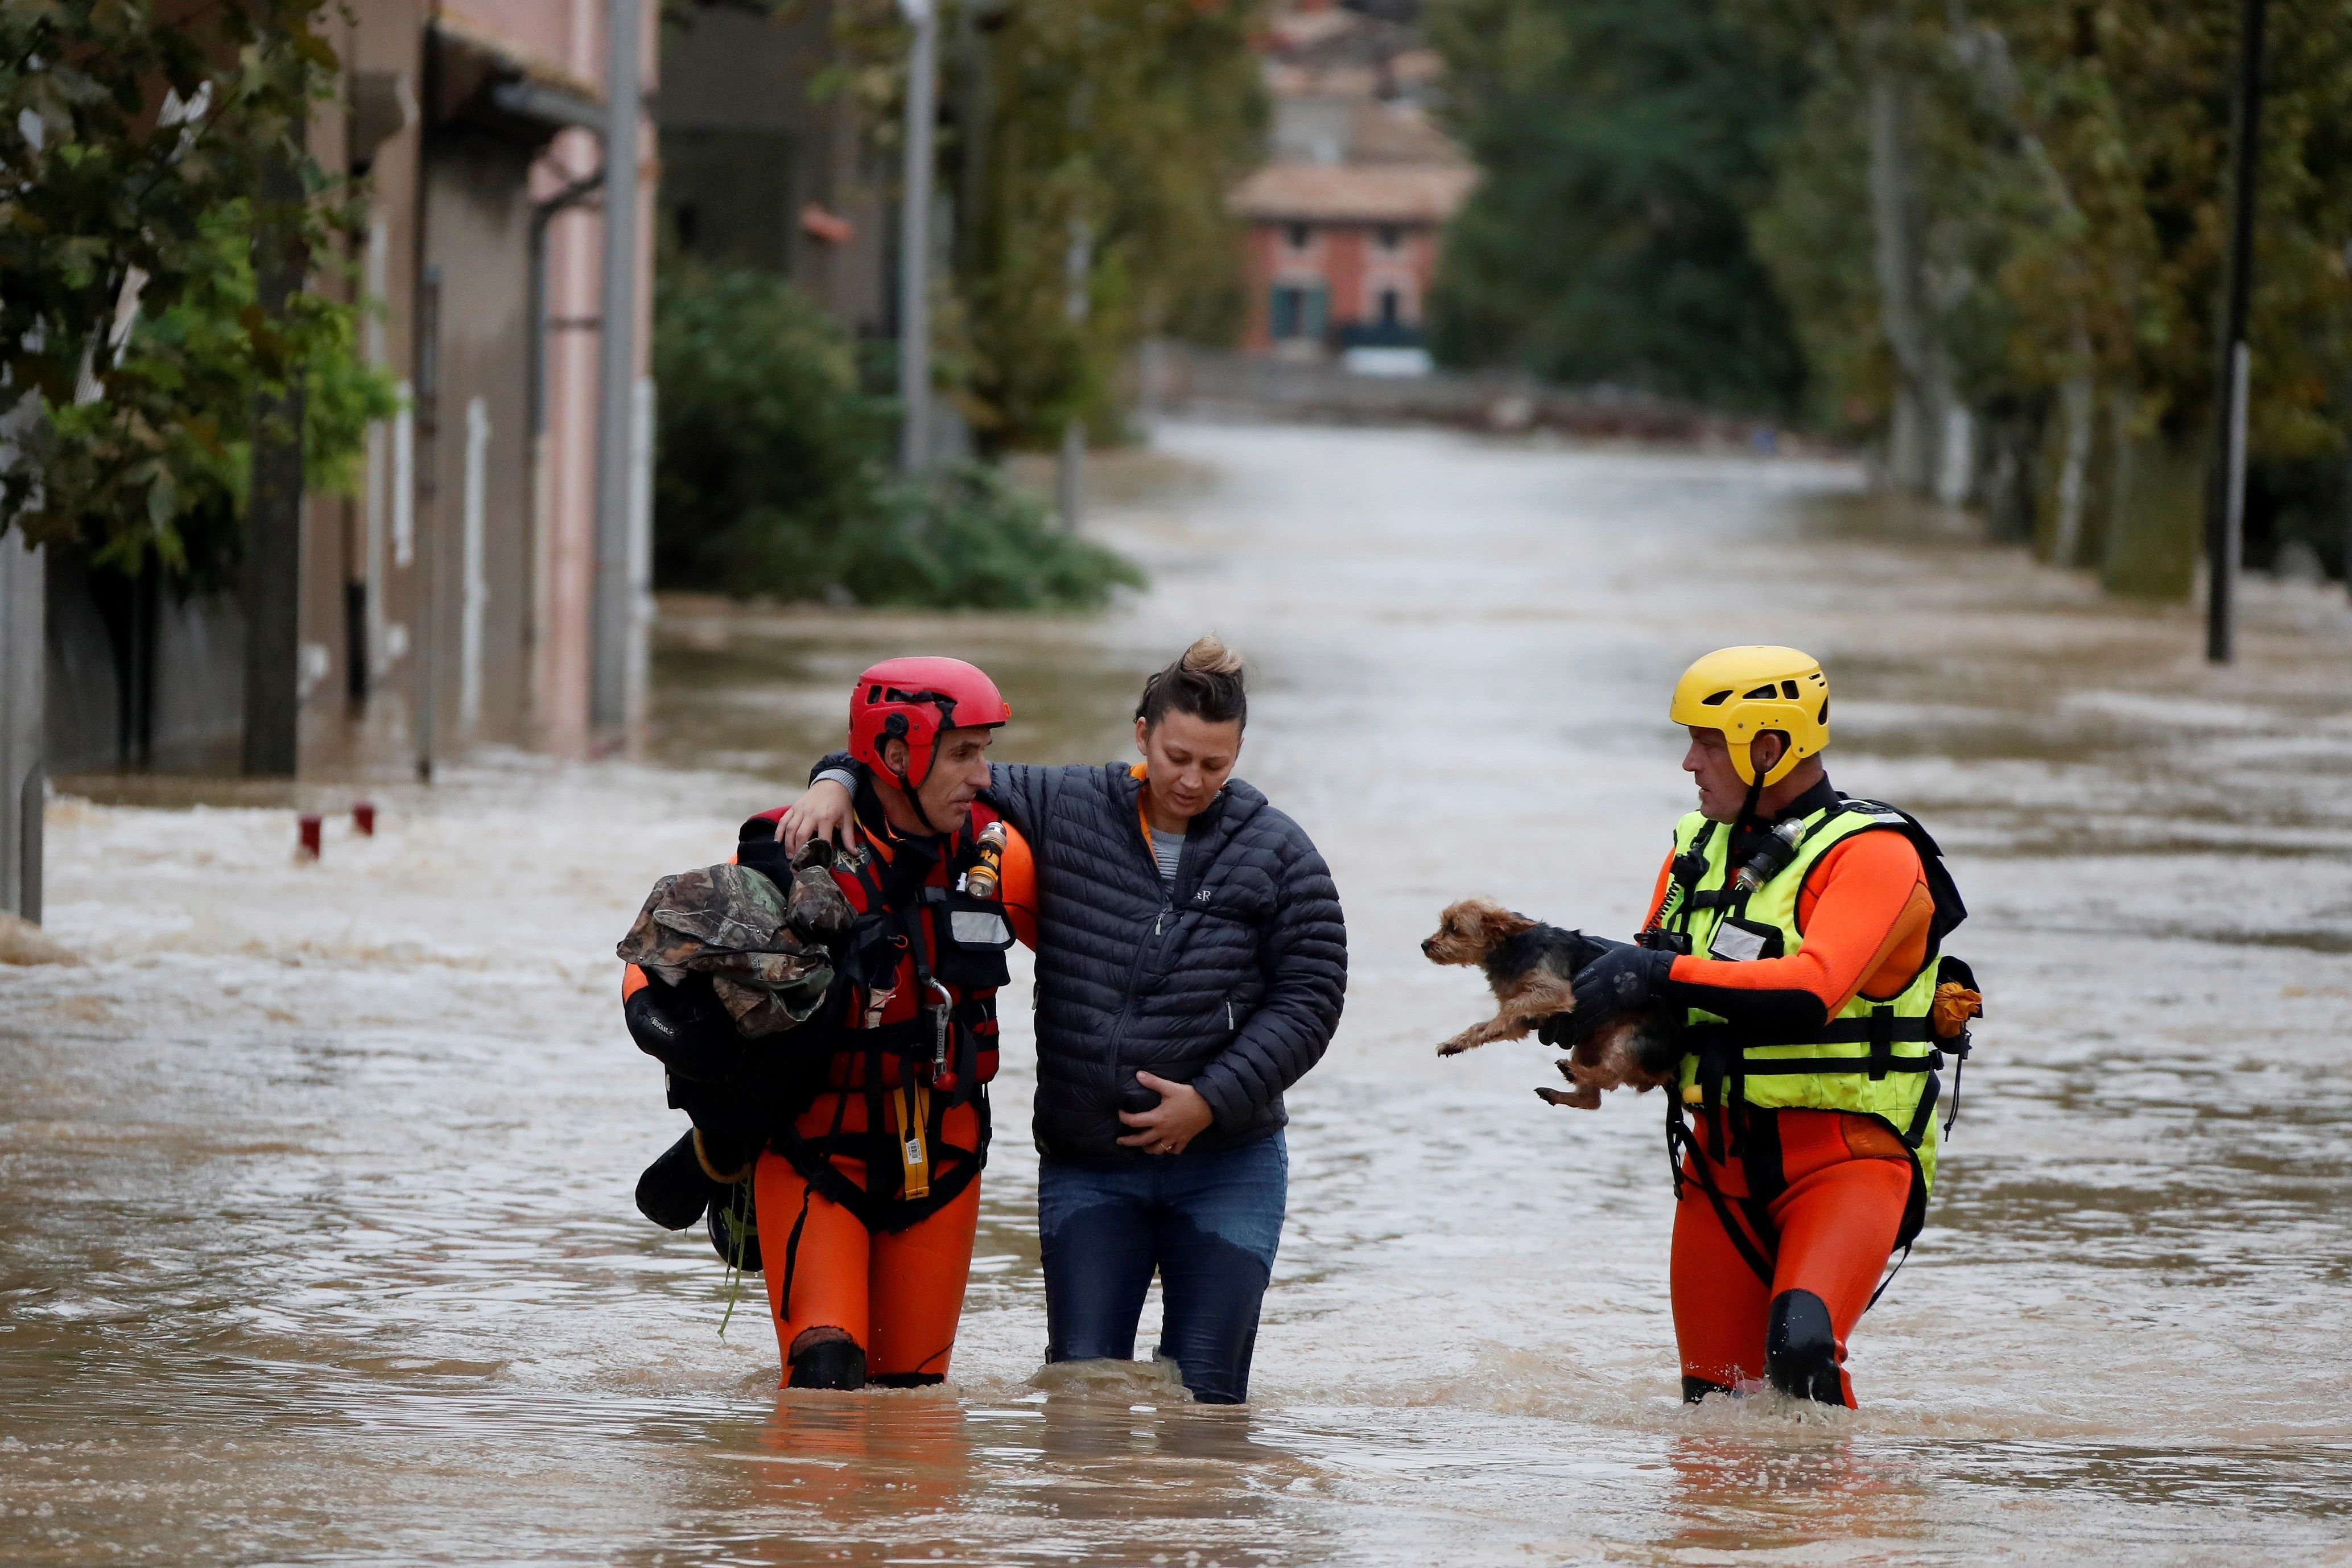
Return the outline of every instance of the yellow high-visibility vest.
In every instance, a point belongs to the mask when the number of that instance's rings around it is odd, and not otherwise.
[[[1692,1048],[1683,1060],[1680,1081],[1683,1102],[1692,1107],[1729,1097],[1759,1109],[1807,1108],[1860,1113],[1883,1121],[1914,1151],[1923,1189],[1933,1183],[1938,1141],[1933,1113],[1943,1060],[1932,1030],[1931,1013],[1940,972],[1938,943],[1931,939],[1922,966],[1895,996],[1881,1000],[1857,994],[1811,1041],[1751,1045],[1738,1027],[1706,1009],[1689,1009]],[[1917,843],[1926,837],[1904,814],[1870,801],[1846,800],[1808,816],[1793,854],[1782,868],[1745,894],[1732,887],[1728,829],[1692,812],[1677,826],[1675,871],[1657,924],[1687,938],[1689,953],[1743,962],[1801,952],[1804,939],[1795,921],[1798,899],[1808,872],[1836,845],[1864,831],[1903,831]],[[1922,847],[1923,861],[1934,847],[1929,839]]]

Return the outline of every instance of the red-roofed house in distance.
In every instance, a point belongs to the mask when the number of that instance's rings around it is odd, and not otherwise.
[[[1425,374],[1424,310],[1439,260],[1442,232],[1476,177],[1468,159],[1431,121],[1426,105],[1441,74],[1437,56],[1423,43],[1413,0],[1307,0],[1278,12],[1270,26],[1265,70],[1275,110],[1271,161],[1233,192],[1229,206],[1244,223],[1251,311],[1244,343],[1246,352],[1303,361],[1339,357],[1351,369],[1370,374]]]

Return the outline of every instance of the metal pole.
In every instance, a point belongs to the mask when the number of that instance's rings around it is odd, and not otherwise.
[[[900,10],[914,30],[908,71],[899,267],[899,395],[903,411],[900,449],[901,469],[911,476],[928,467],[930,389],[929,295],[930,251],[929,233],[933,176],[938,19],[933,0],[899,0]]]
[[[2265,0],[2243,0],[2233,132],[2231,239],[2218,368],[2215,479],[2209,489],[2207,532],[2209,557],[2208,658],[2225,664],[2233,658],[2235,588],[2242,550],[2247,407],[2250,380],[2250,355],[2246,339],[2259,145]]]
[[[609,62],[604,142],[604,268],[601,314],[598,469],[591,728],[614,731],[625,723],[631,616],[630,541],[632,419],[635,412],[639,123],[642,99],[638,0],[608,0]]]
[[[44,763],[44,707],[46,689],[45,563],[43,552],[26,546],[21,527],[0,536],[0,909],[37,924],[41,921],[42,833],[46,795]],[[0,420],[0,469],[13,459],[15,428],[22,428],[18,415]]]
[[[421,782],[431,783],[436,763],[439,663],[438,632],[439,579],[442,554],[437,502],[438,480],[439,317],[441,312],[442,270],[438,263],[424,267],[419,275],[413,328],[415,371],[413,410],[416,458],[413,481],[420,629],[417,640],[416,775]]]

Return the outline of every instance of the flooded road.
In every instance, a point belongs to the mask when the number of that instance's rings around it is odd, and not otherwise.
[[[493,756],[433,789],[378,788],[378,837],[332,819],[321,864],[293,863],[290,801],[171,809],[115,785],[51,809],[51,930],[86,963],[0,973],[0,1562],[709,1563],[2352,1563],[2352,613],[2339,591],[2253,583],[2239,666],[2210,670],[2189,613],[2116,605],[1934,513],[1889,508],[1827,463],[1538,447],[1431,433],[1173,427],[1162,432],[1148,485],[1098,524],[1154,572],[1151,594],[1097,620],[923,619],[672,607],[651,759],[584,767]],[[1246,1409],[1193,1409],[1149,1373],[1045,1378],[1017,972],[981,1247],[949,1392],[782,1397],[755,1280],[722,1340],[725,1279],[703,1240],[656,1232],[630,1206],[635,1173],[677,1133],[655,1067],[620,1032],[612,947],[654,876],[719,857],[742,815],[777,802],[835,737],[849,678],[884,652],[955,652],[988,665],[1016,708],[1001,755],[1082,762],[1117,753],[1140,675],[1212,626],[1252,657],[1254,723],[1240,771],[1302,821],[1331,859],[1351,925],[1349,1006],[1329,1058],[1293,1095],[1291,1212]],[[1440,1062],[1431,1046],[1482,1012],[1479,981],[1417,954],[1443,901],[1480,891],[1566,924],[1629,931],[1688,794],[1663,710],[1674,675],[1698,651],[1745,640],[1792,642],[1822,656],[1837,688],[1834,781],[1913,807],[1942,838],[1974,913],[1950,945],[1975,962],[1989,1004],[1925,1237],[1853,1343],[1860,1412],[1680,1405],[1665,1290],[1669,1198],[1655,1096],[1579,1115],[1535,1100],[1551,1054],[1529,1041]],[[302,803],[339,811],[355,791],[318,784]]]

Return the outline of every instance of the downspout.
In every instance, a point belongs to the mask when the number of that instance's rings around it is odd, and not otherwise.
[[[544,609],[541,599],[546,588],[542,554],[549,531],[547,460],[547,360],[550,327],[547,304],[548,232],[552,220],[562,212],[587,202],[600,192],[605,176],[601,169],[567,184],[550,197],[532,205],[528,226],[526,395],[529,496],[526,513],[531,533],[525,557],[532,578],[524,595],[527,619],[523,637],[530,664],[532,707],[542,725]]]

